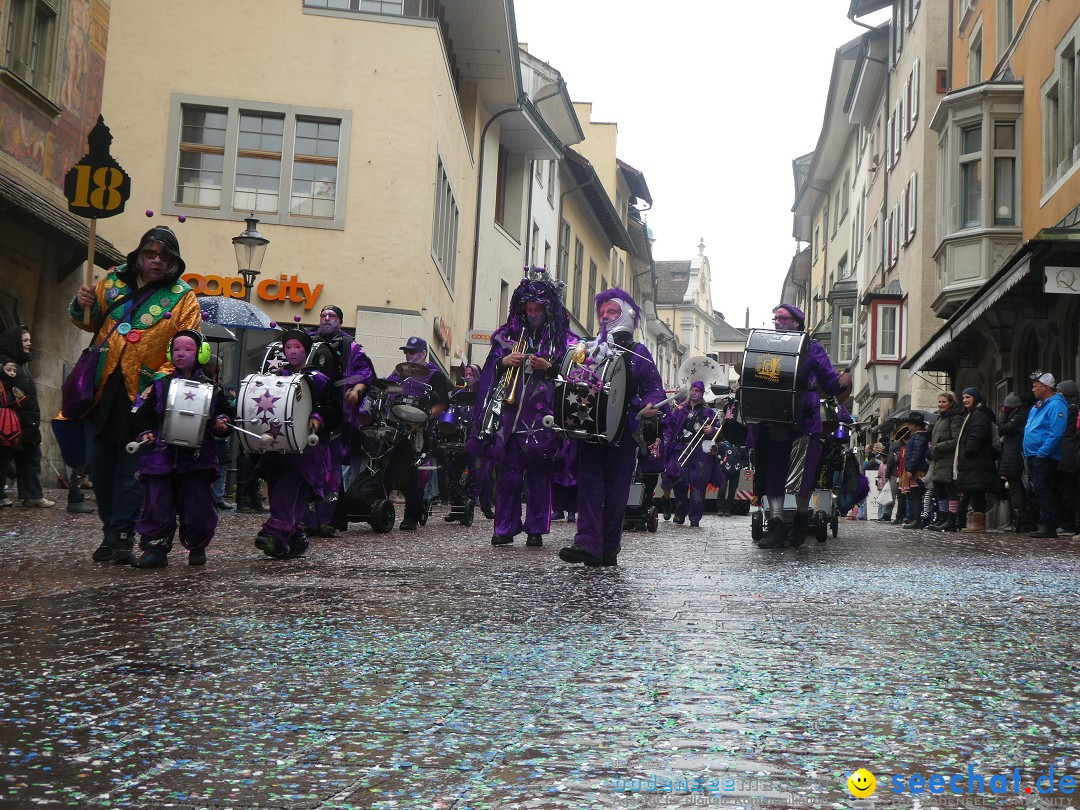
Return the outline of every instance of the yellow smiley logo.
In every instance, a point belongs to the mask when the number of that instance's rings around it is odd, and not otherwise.
[[[873,774],[864,768],[859,768],[848,777],[847,784],[849,790],[852,795],[857,798],[866,798],[872,795],[876,789],[876,780]]]

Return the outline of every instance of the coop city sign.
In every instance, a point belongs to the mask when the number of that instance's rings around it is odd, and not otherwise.
[[[310,310],[315,306],[323,289],[323,284],[310,284],[299,281],[298,276],[281,274],[277,279],[269,278],[263,280],[255,286],[254,291],[260,300],[269,302],[273,301],[299,303],[303,303],[305,311]],[[245,294],[244,279],[240,276],[225,277],[216,275],[203,275],[190,273],[183,276],[183,280],[191,286],[197,295],[216,296],[243,299]]]

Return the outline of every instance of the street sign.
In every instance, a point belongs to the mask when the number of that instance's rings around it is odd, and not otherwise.
[[[92,219],[108,218],[122,213],[131,192],[131,179],[109,152],[112,136],[101,115],[88,136],[89,152],[65,174],[64,191],[72,213]]]

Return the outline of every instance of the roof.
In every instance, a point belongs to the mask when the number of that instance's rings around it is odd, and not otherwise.
[[[688,286],[691,264],[691,260],[678,260],[674,261],[655,261],[655,268],[657,287],[657,303],[663,305],[675,305],[683,303]]]
[[[631,192],[637,199],[645,202],[651,207],[653,203],[650,192],[642,172],[631,166],[620,159],[616,159],[618,169],[622,171]]]
[[[89,226],[87,221],[45,199],[10,176],[0,174],[0,210],[34,231],[47,234],[55,245],[72,253],[74,258],[59,269],[62,275],[69,273],[85,261],[89,240]],[[98,235],[95,241],[95,265],[104,268],[120,264],[125,260],[125,255],[107,240]]]
[[[608,239],[613,246],[629,251],[633,250],[633,244],[627,230],[590,162],[573,148],[567,148],[564,153],[566,166],[572,174],[576,183],[584,195],[593,213],[601,224]]]
[[[733,326],[721,318],[718,318],[718,322],[714,325],[713,338],[714,342],[734,342],[745,343],[747,336],[746,331]]]

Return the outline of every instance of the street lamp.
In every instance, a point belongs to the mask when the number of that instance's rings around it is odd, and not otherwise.
[[[244,278],[245,292],[245,301],[250,301],[251,291],[255,283],[255,279],[260,275],[262,263],[269,240],[262,236],[257,229],[258,220],[253,216],[245,218],[246,228],[244,232],[232,239],[239,273]]]
[[[246,228],[240,235],[232,238],[238,271],[243,278],[245,290],[244,300],[249,303],[256,278],[261,274],[261,267],[269,240],[262,236],[257,229],[258,220],[253,215],[245,218]],[[246,327],[241,327],[237,349],[235,384],[234,390],[239,394],[242,369],[246,356]],[[234,433],[233,444],[233,457],[237,466],[234,473],[237,498],[239,503],[240,487],[239,452]]]

